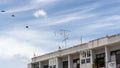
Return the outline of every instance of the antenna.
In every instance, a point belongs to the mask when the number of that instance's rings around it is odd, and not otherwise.
[[[107,37],[110,35],[106,34],[106,38]]]
[[[69,36],[68,32],[70,31],[63,29],[61,29],[60,32],[61,36],[63,36],[63,41],[65,45],[65,49],[67,46],[67,41]]]
[[[60,36],[62,36],[63,39],[62,42],[64,42],[65,48],[67,47],[67,41],[69,36],[69,33],[68,33],[69,31],[68,30],[62,29],[59,30],[59,32],[54,32],[55,36],[57,36],[58,33]],[[60,46],[59,47],[60,47]],[[60,49],[61,49],[61,48]]]
[[[82,35],[80,39],[81,45],[83,42]]]

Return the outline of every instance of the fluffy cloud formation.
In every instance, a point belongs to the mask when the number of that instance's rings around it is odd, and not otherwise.
[[[32,54],[35,52],[39,53],[37,52],[39,52],[38,49],[32,46],[31,47],[29,43],[24,43],[26,42],[23,43],[20,41],[14,38],[10,38],[4,37],[0,39],[1,42],[0,43],[1,44],[0,47],[0,54],[1,58],[13,58],[15,55],[19,55],[30,58],[31,56],[32,58]],[[45,52],[41,50],[41,53],[43,53]],[[6,44],[6,42],[7,42],[7,43]],[[8,57],[8,56],[9,56],[10,57]]]
[[[38,18],[39,17],[43,17],[47,16],[47,13],[43,10],[39,10],[37,11],[33,14],[33,15]]]
[[[9,58],[7,59],[12,58],[14,58],[16,55],[19,56],[17,55],[25,57],[30,58],[33,56],[33,53],[36,53],[36,55],[41,55],[47,52],[41,49],[42,48],[36,48],[38,47],[34,46],[34,43],[30,42],[34,40],[34,41],[40,39],[38,40],[43,39],[43,37],[39,37],[39,33],[35,32],[37,31],[33,31],[19,30],[20,31],[14,30],[10,30],[6,32],[1,32],[5,34],[0,36],[0,42],[1,40],[0,45],[0,58],[4,59]]]

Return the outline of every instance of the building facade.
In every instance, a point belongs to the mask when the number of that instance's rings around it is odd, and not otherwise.
[[[120,34],[116,34],[118,35],[114,35],[105,37],[90,41],[87,43],[82,44],[68,48],[59,50],[54,52],[39,56],[35,57],[33,57],[31,62],[28,64],[28,68],[120,68]]]

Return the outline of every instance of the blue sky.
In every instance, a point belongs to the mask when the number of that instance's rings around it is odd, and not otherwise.
[[[120,0],[68,0],[20,0],[1,0],[0,3],[0,10],[4,10],[7,12],[0,12],[0,68],[26,68],[27,63],[30,62],[30,59],[33,55],[33,53],[36,53],[36,55],[40,55],[58,50],[58,46],[60,46],[65,49],[64,43],[62,41],[63,37],[59,34],[61,29],[69,30],[69,38],[67,42],[67,46],[66,47],[74,46],[75,45],[80,44],[80,39],[82,35],[83,39],[83,42],[87,42],[91,40],[106,36],[107,35],[111,35],[120,33],[120,6]],[[30,27],[27,29],[25,28],[26,25]],[[11,17],[14,13],[15,17]]]

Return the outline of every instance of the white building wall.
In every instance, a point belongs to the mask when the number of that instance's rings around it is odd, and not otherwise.
[[[68,55],[68,68],[73,68],[73,57],[70,55]]]
[[[32,68],[32,64],[30,62],[27,66],[27,68]]]
[[[80,68],[92,68],[92,62],[91,64],[92,59],[91,61],[91,56],[87,57],[87,51],[90,51],[90,55],[91,53],[92,52],[90,50],[86,50],[83,52],[86,52],[86,56],[84,57],[83,58],[83,53],[81,51],[80,56]],[[88,63],[87,64],[86,59],[90,59],[90,62]],[[82,60],[85,60],[85,63],[83,64],[82,65]]]
[[[81,63],[80,68],[92,68],[92,66],[89,62],[88,64],[82,64]]]
[[[56,65],[57,61],[57,58],[51,58],[53,59],[49,59],[49,66],[51,66]]]
[[[57,57],[56,68],[63,68],[62,59]]]

